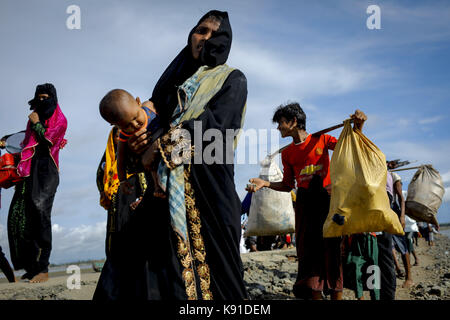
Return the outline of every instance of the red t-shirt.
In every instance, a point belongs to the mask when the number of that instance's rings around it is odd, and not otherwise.
[[[334,150],[337,140],[336,138],[326,134],[316,137],[310,134],[303,143],[297,145],[293,142],[285,149],[281,153],[282,162],[284,169],[283,180],[284,184],[288,185],[293,188],[295,188],[295,180],[297,183],[297,188],[308,188],[310,179],[311,180],[314,174],[322,177],[323,181],[323,186],[325,187],[331,183],[329,171],[330,162],[329,157],[328,150]]]

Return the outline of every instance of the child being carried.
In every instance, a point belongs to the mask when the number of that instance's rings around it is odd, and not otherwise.
[[[127,142],[132,135],[143,128],[146,128],[147,134],[151,135],[159,128],[159,118],[156,112],[152,106],[149,107],[141,105],[139,98],[134,99],[132,95],[126,91],[121,89],[114,89],[106,94],[100,103],[100,112],[102,117],[111,124],[118,126],[120,130],[119,137],[117,167],[119,181],[125,193],[129,192],[130,185],[126,180],[125,158],[130,151]],[[165,194],[158,183],[158,179],[155,165],[159,164],[156,158],[150,170],[154,183],[154,197],[165,198]]]

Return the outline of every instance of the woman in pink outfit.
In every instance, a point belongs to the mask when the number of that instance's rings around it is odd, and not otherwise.
[[[32,111],[29,117],[25,137],[22,143],[23,150],[21,152],[17,172],[24,180],[16,185],[15,193],[11,203],[8,219],[8,233],[12,263],[16,270],[25,269],[26,273],[21,278],[28,279],[32,282],[45,282],[48,278],[48,271],[49,259],[52,246],[51,221],[51,211],[56,191],[59,184],[59,151],[66,143],[64,137],[67,127],[67,121],[58,104],[56,89],[52,84],[47,83],[37,86],[34,98],[28,102]]]

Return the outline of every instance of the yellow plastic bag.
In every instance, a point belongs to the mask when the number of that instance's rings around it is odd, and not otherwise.
[[[346,121],[343,130],[333,153],[330,165],[330,175],[332,186],[329,214],[323,226],[323,234],[325,238],[368,232],[385,231],[392,234],[402,235],[404,232],[397,215],[390,207],[389,199],[386,191],[387,169],[385,156],[370,140],[359,131],[354,131],[351,126],[350,121]]]

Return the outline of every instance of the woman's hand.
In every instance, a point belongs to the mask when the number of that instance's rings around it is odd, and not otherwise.
[[[34,124],[38,123],[40,120],[38,115],[37,112],[34,111],[28,116],[30,121]]]
[[[366,117],[365,113],[360,110],[357,109],[354,114],[353,113],[350,117],[354,120],[354,129],[357,129],[361,131],[365,121],[367,120],[367,115]]]
[[[401,225],[403,229],[404,230],[406,226],[406,224],[405,215],[404,214],[399,218],[400,220]]]
[[[263,180],[259,178],[253,178],[249,180],[250,184],[248,184],[245,190],[249,192],[255,192],[264,187],[269,187],[270,183],[270,182]]]
[[[142,128],[142,129],[133,134],[128,140],[128,146],[133,153],[139,154],[143,153],[150,145],[150,141],[151,135],[147,133],[147,132],[146,128]]]

